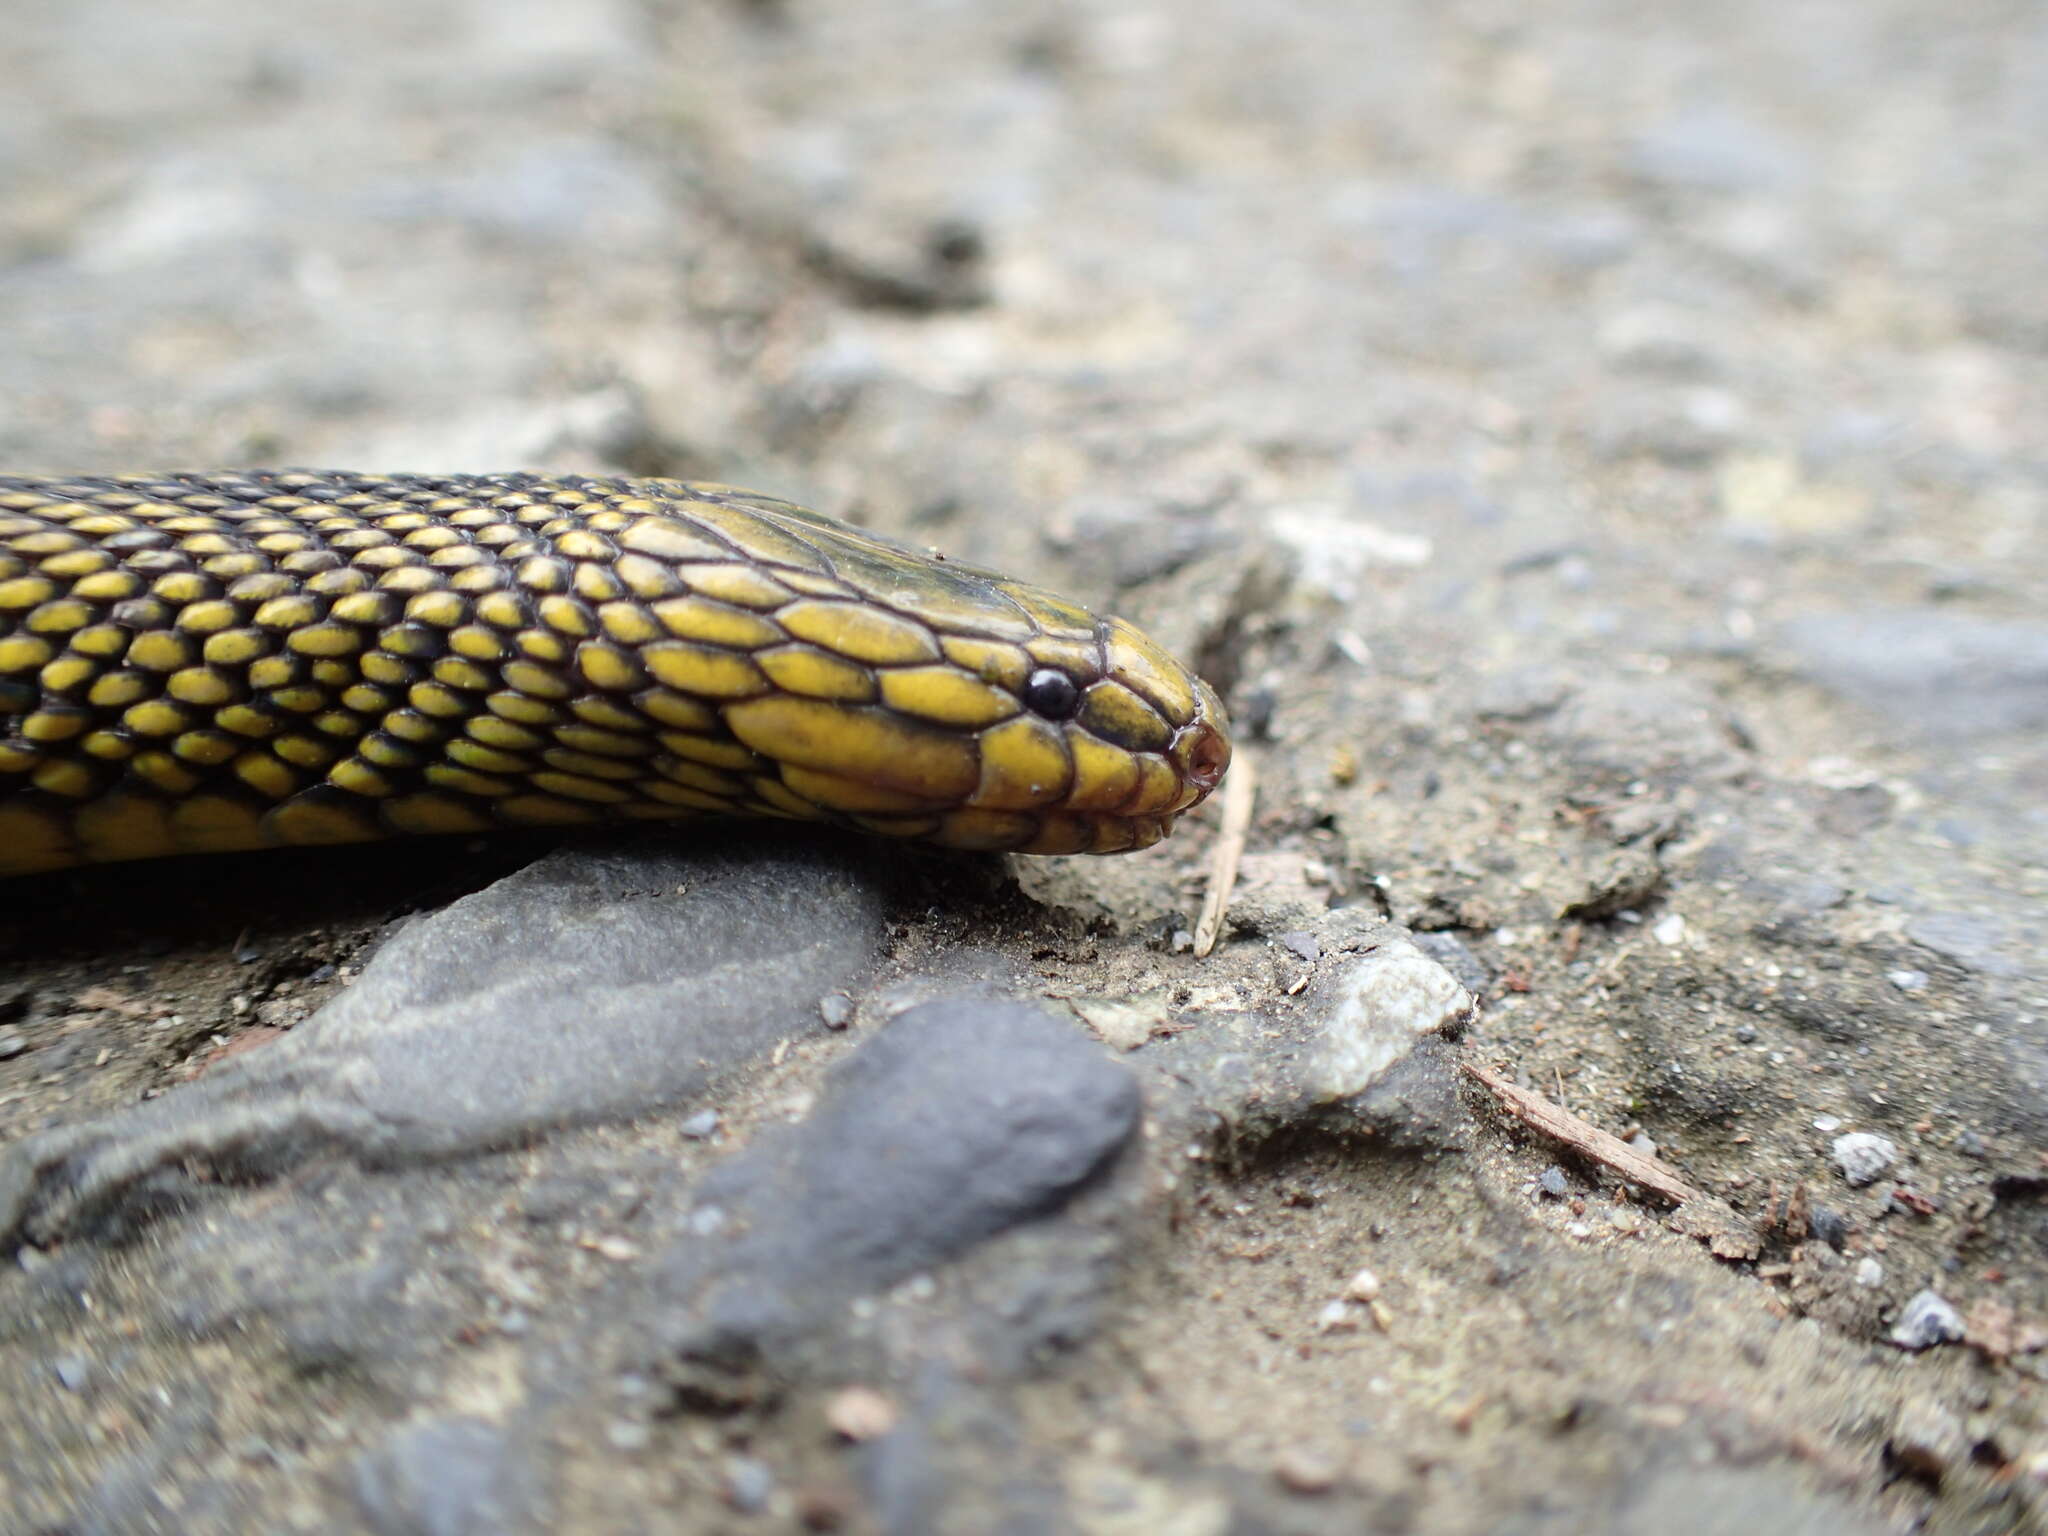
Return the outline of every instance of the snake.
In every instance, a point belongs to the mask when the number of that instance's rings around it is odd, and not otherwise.
[[[522,828],[724,817],[794,819],[970,850],[1055,854],[1128,852],[1155,844],[1222,779],[1232,746],[1217,693],[1138,629],[1043,589],[752,491],[675,479],[530,474],[421,475],[241,469],[236,472],[0,477],[0,877],[144,858]]]

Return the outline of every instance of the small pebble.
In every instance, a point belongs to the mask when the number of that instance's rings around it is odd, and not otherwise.
[[[1674,913],[1666,916],[1658,921],[1651,929],[1652,937],[1660,944],[1667,946],[1675,946],[1683,941],[1686,931],[1686,924],[1682,916]]]
[[[1313,964],[1320,956],[1320,945],[1314,935],[1305,931],[1291,931],[1281,934],[1280,941],[1287,949],[1305,962]]]
[[[681,1122],[678,1129],[683,1136],[690,1139],[708,1139],[716,1133],[720,1124],[720,1115],[714,1110],[707,1109],[692,1114]]]
[[[84,1390],[90,1376],[90,1363],[83,1357],[75,1355],[65,1355],[52,1362],[51,1369],[59,1383],[68,1391],[77,1392]]]
[[[1923,1289],[1914,1295],[1903,1308],[1889,1336],[1893,1343],[1905,1349],[1917,1351],[1940,1344],[1960,1341],[1965,1333],[1963,1320],[1952,1305],[1932,1289]]]
[[[1554,1164],[1543,1169],[1537,1177],[1537,1187],[1542,1194],[1555,1199],[1563,1199],[1569,1192],[1569,1183],[1563,1171]]]
[[[1327,1456],[1305,1447],[1295,1446],[1282,1451],[1275,1459],[1273,1470],[1276,1480],[1285,1488],[1294,1493],[1313,1496],[1329,1492],[1338,1482],[1339,1469],[1335,1461]]]
[[[27,1038],[18,1030],[10,1028],[0,1028],[0,1060],[10,1060],[23,1054],[28,1048]]]
[[[845,1439],[858,1443],[878,1438],[888,1433],[895,1425],[898,1410],[890,1399],[874,1389],[863,1387],[849,1387],[837,1393],[826,1405],[825,1416],[828,1424]]]
[[[1888,1138],[1867,1132],[1852,1132],[1836,1138],[1832,1144],[1833,1158],[1845,1179],[1852,1187],[1862,1187],[1870,1184],[1892,1167],[1898,1156],[1898,1146]]]
[[[1838,1250],[1842,1248],[1850,1232],[1850,1225],[1846,1216],[1830,1207],[1816,1205],[1810,1211],[1808,1221],[1809,1232],[1812,1237]]]
[[[1371,1302],[1379,1296],[1381,1289],[1381,1282],[1375,1273],[1368,1269],[1360,1269],[1347,1283],[1344,1294],[1348,1299],[1363,1303]]]
[[[767,1507],[775,1491],[775,1481],[771,1469],[761,1461],[750,1457],[736,1456],[729,1459],[725,1468],[724,1498],[735,1511],[749,1514],[761,1512]]]
[[[1903,969],[1887,972],[1887,979],[1895,988],[1903,992],[1917,992],[1922,990],[1928,985],[1930,978],[1927,972],[1911,969]]]
[[[1318,1331],[1325,1333],[1356,1332],[1360,1324],[1356,1310],[1342,1299],[1329,1301],[1320,1311],[1317,1318]]]
[[[1758,1037],[1758,1032],[1754,1026],[1748,1023],[1743,1023],[1735,1028],[1734,1035],[1738,1042],[1746,1044],[1754,1042]]]
[[[1843,1123],[1839,1117],[1832,1115],[1822,1115],[1817,1117],[1811,1122],[1814,1129],[1824,1134],[1831,1133],[1839,1129]]]
[[[1865,1256],[1859,1260],[1852,1273],[1853,1281],[1860,1287],[1874,1289],[1881,1286],[1886,1275],[1883,1266],[1875,1257]]]
[[[854,1004],[846,993],[832,992],[824,995],[819,1002],[819,1010],[822,1021],[828,1029],[842,1030],[848,1027],[854,1015]]]
[[[1625,1143],[1633,1149],[1649,1157],[1655,1158],[1658,1154],[1658,1145],[1646,1131],[1637,1129],[1625,1138]]]
[[[607,1428],[607,1440],[616,1449],[629,1452],[643,1450],[651,1443],[652,1433],[650,1426],[643,1422],[632,1420],[614,1420]]]

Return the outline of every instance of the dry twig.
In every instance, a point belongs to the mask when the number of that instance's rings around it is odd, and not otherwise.
[[[1256,794],[1256,776],[1250,754],[1241,752],[1225,779],[1222,800],[1222,825],[1213,849],[1209,883],[1194,935],[1193,953],[1197,958],[1208,955],[1214,948],[1236,879],[1239,859],[1245,847]]]
[[[1520,1087],[1477,1063],[1465,1062],[1462,1070],[1493,1092],[1509,1112],[1524,1123],[1616,1172],[1629,1182],[1650,1190],[1677,1206],[1707,1198],[1703,1192],[1688,1184],[1669,1166],[1634,1149],[1620,1139],[1592,1125],[1535,1092]]]

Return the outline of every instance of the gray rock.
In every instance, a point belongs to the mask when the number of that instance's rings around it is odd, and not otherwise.
[[[342,1147],[367,1164],[394,1165],[503,1145],[557,1127],[639,1112],[698,1096],[727,1072],[809,1025],[814,998],[859,976],[871,962],[881,932],[882,886],[840,846],[747,828],[688,849],[672,843],[563,850],[402,930],[377,953],[355,984],[281,1042],[223,1065],[198,1083],[104,1121],[25,1139],[0,1160],[0,1235],[16,1231],[33,1212],[35,1233],[50,1236],[77,1212],[109,1203],[155,1171],[196,1155],[216,1158],[252,1177],[274,1173],[319,1149]]]
[[[1844,1245],[1851,1231],[1851,1225],[1847,1217],[1840,1212],[1828,1206],[1816,1205],[1811,1208],[1808,1219],[1809,1235],[1839,1251]]]
[[[1965,1337],[1965,1327],[1962,1317],[1952,1305],[1932,1289],[1923,1289],[1910,1298],[1901,1311],[1889,1335],[1891,1342],[1906,1350],[1919,1351],[1939,1344],[1958,1342]]]
[[[1991,919],[1962,912],[1940,911],[1915,916],[1906,927],[1907,938],[1971,970],[1990,975],[2007,976],[2018,973],[2018,965],[2003,952],[2007,936],[2002,925]]]
[[[843,1301],[934,1266],[1008,1227],[1054,1211],[1104,1171],[1136,1130],[1141,1101],[1134,1074],[1108,1058],[1070,1023],[1026,1004],[962,998],[927,1003],[898,1016],[834,1072],[820,1103],[805,1122],[759,1142],[703,1185],[701,1200],[734,1213],[745,1234],[709,1262],[695,1239],[678,1247],[666,1261],[671,1291],[702,1291],[697,1313],[719,1339],[761,1339],[804,1326]]]
[[[1798,665],[1815,681],[1909,731],[1932,740],[2032,729],[2048,723],[2048,625],[1979,619],[1934,608],[1896,608],[1802,618],[1787,625],[1780,638]]]
[[[12,1028],[0,1028],[0,1060],[10,1060],[21,1055],[28,1050],[28,1042],[26,1036],[20,1031]]]
[[[1540,730],[1582,767],[1620,779],[1655,778],[1683,770],[1711,778],[1733,772],[1745,759],[1741,735],[1726,707],[1704,686],[1678,677],[1639,679],[1604,677],[1589,682],[1565,700]]]
[[[1833,1158],[1846,1181],[1854,1187],[1869,1185],[1894,1165],[1898,1156],[1898,1146],[1890,1139],[1873,1133],[1853,1132],[1835,1138],[1832,1144]]]
[[[400,1426],[356,1462],[354,1493],[369,1527],[380,1536],[491,1536],[508,1528],[523,1498],[516,1486],[514,1451],[499,1426],[473,1416],[422,1420]]]

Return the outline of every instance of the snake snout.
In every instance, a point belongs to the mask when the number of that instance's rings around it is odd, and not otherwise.
[[[1183,809],[1203,801],[1219,784],[1231,763],[1232,749],[1222,702],[1207,683],[1195,678],[1196,709],[1193,717],[1177,731],[1169,754],[1183,781],[1183,795],[1179,808]]]
[[[1221,780],[1231,761],[1231,747],[1227,735],[1206,720],[1199,720],[1182,732],[1173,749],[1174,758],[1181,767],[1185,780],[1199,792],[1197,798],[1206,797]]]

